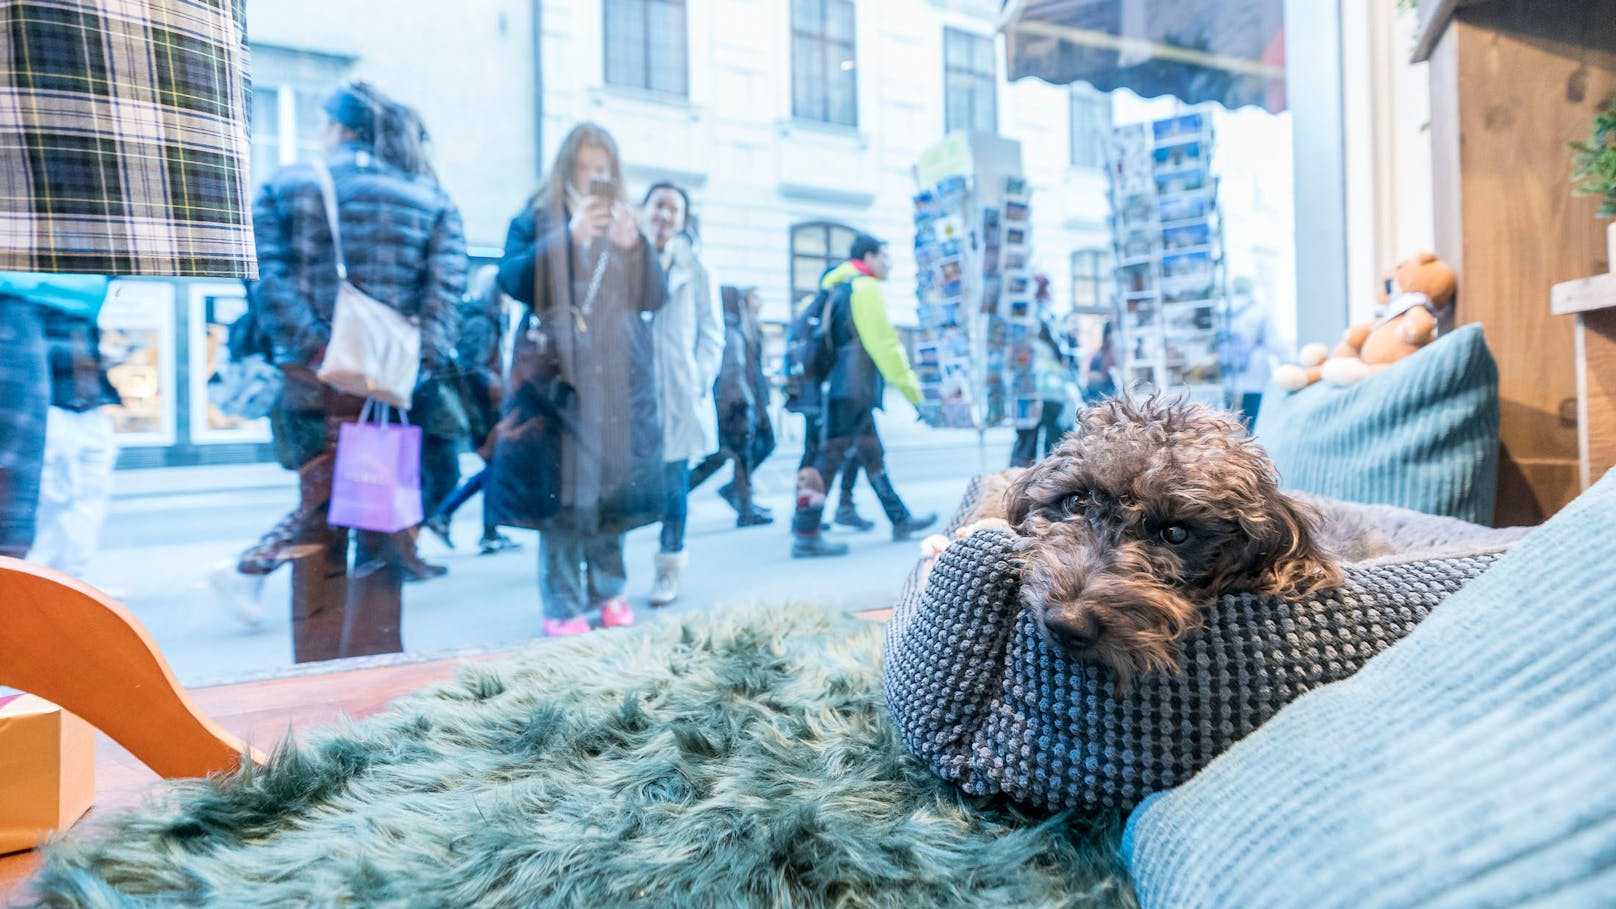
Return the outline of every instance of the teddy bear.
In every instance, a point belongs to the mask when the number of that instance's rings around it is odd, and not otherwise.
[[[1299,364],[1288,364],[1277,369],[1272,379],[1280,388],[1295,392],[1322,379],[1332,385],[1349,386],[1404,358],[1436,339],[1440,322],[1448,321],[1456,297],[1457,279],[1453,269],[1430,252],[1422,252],[1400,263],[1377,290],[1379,300],[1375,319],[1349,327],[1334,351],[1327,352],[1323,344],[1316,343],[1305,346],[1298,355]]]

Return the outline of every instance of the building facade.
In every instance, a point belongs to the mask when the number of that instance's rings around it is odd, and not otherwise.
[[[784,324],[827,265],[840,261],[855,230],[889,239],[895,264],[887,295],[896,325],[915,324],[911,217],[912,169],[921,153],[955,129],[985,129],[1019,141],[1033,202],[1033,269],[1050,276],[1055,309],[1109,304],[1111,284],[1105,142],[1114,121],[1150,117],[1153,104],[1030,80],[1008,85],[994,28],[1000,5],[994,0],[490,0],[450,5],[427,0],[279,0],[255,6],[249,25],[253,51],[252,178],[261,182],[278,167],[319,153],[322,97],[339,80],[360,77],[417,108],[431,131],[433,165],[463,214],[473,259],[497,260],[509,219],[527,205],[568,129],[580,121],[596,121],[617,137],[631,196],[663,178],[690,189],[705,259],[717,283],[759,287],[766,322]],[[125,454],[127,463],[192,463],[266,456],[252,426],[205,438],[195,434],[199,360],[182,352],[208,349],[220,326],[196,323],[187,282],[173,282],[174,349],[153,358],[174,365],[169,431],[148,433]],[[1286,180],[1264,180],[1277,210],[1288,213],[1291,192]],[[1273,309],[1284,312],[1289,285],[1279,264]],[[1262,239],[1287,261],[1288,237]]]

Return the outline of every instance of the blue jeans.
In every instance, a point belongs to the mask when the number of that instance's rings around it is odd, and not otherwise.
[[[621,595],[626,583],[624,552],[625,535],[619,534],[580,534],[569,531],[541,531],[539,537],[539,585],[544,617],[563,620],[584,614],[594,606]]]
[[[688,461],[665,461],[663,483],[665,491],[665,500],[660,539],[660,551],[669,554],[683,552],[685,533],[688,514],[688,498],[690,473]]]

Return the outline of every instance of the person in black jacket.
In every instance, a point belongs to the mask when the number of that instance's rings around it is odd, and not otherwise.
[[[484,498],[496,524],[540,531],[539,584],[547,636],[587,633],[592,615],[607,627],[632,624],[635,618],[623,594],[625,588],[624,537],[629,530],[661,521],[665,507],[663,446],[656,381],[652,314],[663,306],[668,293],[661,263],[625,199],[617,144],[603,128],[587,123],[575,127],[564,140],[545,187],[511,222],[498,279],[501,290],[530,309],[517,333]]]
[[[465,418],[471,447],[487,462],[492,459],[491,444],[503,388],[503,358],[506,318],[506,297],[496,284],[498,266],[485,265],[476,273],[462,305],[457,346],[458,372],[444,377],[458,398]],[[453,490],[428,516],[423,525],[439,537],[448,548],[455,548],[451,533],[452,517],[470,498],[481,493],[488,476],[487,466]],[[521,545],[500,532],[489,509],[483,508],[483,533],[478,542],[479,555],[491,555],[518,550]]]
[[[834,294],[827,302],[825,332],[836,351],[826,384],[825,437],[813,466],[797,472],[796,507],[792,523],[792,558],[807,558],[845,555],[847,545],[824,541],[822,520],[828,486],[848,457],[859,459],[892,526],[892,539],[901,541],[929,527],[938,519],[935,514],[913,515],[899,496],[885,468],[884,449],[875,425],[874,410],[881,408],[888,381],[914,406],[921,400],[920,385],[888,316],[881,284],[889,275],[891,264],[884,243],[874,237],[860,233],[851,244],[849,260],[826,275],[820,285],[827,290],[849,285],[848,292]]]
[[[769,389],[762,363],[762,337],[756,314],[762,303],[756,288],[739,288],[727,285],[720,288],[726,334],[721,370],[713,388],[720,449],[704,458],[691,472],[690,487],[692,492],[728,462],[733,462],[733,480],[717,491],[737,512],[737,528],[770,524],[774,519],[769,509],[754,504],[750,479],[753,472],[773,452],[776,442],[768,411]]]
[[[273,414],[281,464],[300,473],[300,505],[239,559],[238,571],[258,582],[285,561],[293,561],[293,651],[297,662],[400,651],[401,584],[405,571],[421,573],[413,529],[390,536],[358,530],[354,569],[348,567],[349,530],[325,523],[339,426],[357,419],[364,401],[323,385],[314,377],[330,335],[338,287],[338,255],[347,265],[347,280],[365,294],[419,320],[422,355],[421,382],[428,382],[453,359],[456,307],[464,291],[467,263],[460,213],[434,177],[425,155],[425,132],[416,113],[363,82],[349,82],[335,89],[324,102],[326,156],[322,162],[334,184],[342,249],[335,249],[317,169],[301,164],[282,169],[263,188],[253,208],[260,277],[256,290],[257,315],[274,363],[286,373],[285,389]]]

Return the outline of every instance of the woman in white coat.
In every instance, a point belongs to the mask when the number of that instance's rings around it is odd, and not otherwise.
[[[710,397],[721,364],[724,346],[724,328],[716,291],[698,258],[689,224],[690,209],[688,193],[671,183],[657,183],[645,194],[643,216],[667,277],[667,301],[655,317],[654,332],[659,411],[663,430],[666,499],[653,588],[650,598],[651,606],[664,606],[677,598],[687,557],[684,547],[690,460],[704,456],[718,447]]]

